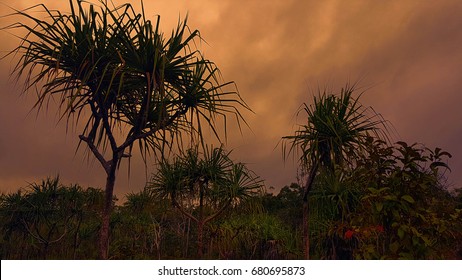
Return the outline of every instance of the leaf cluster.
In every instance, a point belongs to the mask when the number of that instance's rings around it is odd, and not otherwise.
[[[222,117],[226,126],[226,114],[231,113],[238,121],[243,120],[238,107],[249,109],[239,96],[233,82],[222,82],[219,70],[214,63],[204,58],[196,46],[202,40],[198,30],[190,31],[185,17],[169,35],[160,30],[160,16],[153,22],[145,17],[144,8],[142,13],[135,12],[131,4],[127,3],[120,6],[110,6],[107,1],[99,0],[97,4],[90,4],[83,1],[69,0],[71,12],[65,13],[58,10],[49,10],[45,5],[39,5],[11,14],[24,20],[6,27],[7,30],[24,30],[28,33],[21,38],[21,44],[9,54],[20,56],[14,71],[18,81],[24,77],[24,92],[35,89],[37,96],[36,109],[48,108],[48,100],[57,100],[60,111],[60,119],[85,123],[80,139],[88,144],[91,150],[102,163],[102,152],[96,153],[96,149],[110,147],[112,152],[122,157],[126,148],[132,149],[134,143],[138,142],[143,155],[163,149],[185,130],[196,134],[202,139],[202,122],[206,123],[219,138],[215,123],[216,116]],[[125,137],[120,145],[116,142],[115,131],[121,131]],[[35,10],[41,10],[46,17],[33,15]]]
[[[223,147],[217,148],[210,148],[201,153],[198,147],[186,150],[181,156],[175,157],[172,162],[166,160],[159,163],[158,171],[153,176],[149,185],[149,189],[155,194],[163,198],[168,198],[174,201],[180,201],[192,198],[196,203],[200,200],[207,201],[211,205],[220,205],[230,203],[238,203],[240,200],[248,198],[259,193],[262,186],[262,181],[242,163],[235,163],[229,158],[230,152],[224,151]]]
[[[345,163],[351,164],[353,160],[359,156],[364,149],[365,142],[368,137],[372,135],[380,138],[387,138],[387,133],[386,121],[370,107],[365,107],[359,103],[360,94],[357,98],[352,96],[356,90],[355,85],[348,84],[340,90],[340,95],[335,95],[327,92],[326,90],[318,92],[318,96],[313,96],[313,104],[304,104],[298,114],[303,113],[306,118],[306,124],[300,125],[300,128],[292,135],[283,137],[284,144],[283,151],[285,157],[291,153],[297,152],[297,149],[301,151],[300,162],[303,168],[307,170],[312,166],[317,163],[333,171],[335,165],[341,165]]]

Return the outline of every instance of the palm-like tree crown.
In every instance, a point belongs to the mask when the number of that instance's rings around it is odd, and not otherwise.
[[[300,159],[301,163],[307,168],[316,163],[333,170],[334,166],[346,162],[351,163],[358,154],[361,153],[368,137],[373,136],[386,137],[386,133],[382,129],[385,122],[382,117],[370,108],[363,107],[358,101],[359,97],[355,98],[352,95],[355,90],[354,86],[347,85],[341,92],[339,96],[328,94],[324,91],[313,98],[313,104],[309,105],[305,103],[301,111],[305,113],[307,117],[307,124],[301,125],[294,135],[283,137],[284,140],[288,141],[289,146],[288,150],[284,145],[284,154],[293,152],[296,147],[300,148],[302,152]]]
[[[122,151],[138,140],[143,151],[159,148],[158,142],[165,144],[165,136],[174,134],[186,129],[196,131],[202,138],[200,120],[205,121],[217,135],[214,119],[217,115],[226,118],[227,113],[234,114],[238,120],[243,120],[237,106],[247,107],[236,91],[231,82],[222,83],[219,71],[214,63],[204,58],[195,46],[201,38],[197,30],[190,32],[187,26],[187,19],[179,23],[168,37],[160,29],[160,16],[155,23],[145,18],[144,13],[137,14],[129,3],[112,8],[101,0],[99,6],[90,5],[87,11],[81,1],[70,0],[71,14],[65,14],[42,7],[48,17],[45,21],[33,16],[26,10],[15,13],[30,20],[36,25],[21,23],[13,24],[10,29],[24,29],[28,31],[21,44],[11,52],[22,55],[15,69],[17,77],[25,76],[25,92],[35,86],[39,87],[36,106],[39,110],[51,98],[57,98],[60,103],[62,118],[70,119],[76,114],[78,122],[83,115],[83,110],[90,110],[82,140],[97,147],[109,145]],[[115,128],[126,127],[125,143],[117,146],[109,132]]]
[[[164,161],[159,164],[159,168],[152,178],[149,189],[156,195],[162,198],[167,198],[172,200],[176,203],[181,203],[184,199],[193,198],[197,204],[198,202],[213,208],[219,208],[227,204],[245,199],[258,193],[261,189],[262,183],[243,163],[233,163],[229,156],[230,152],[226,152],[222,147],[208,149],[201,155],[197,147],[188,150],[181,156],[175,158],[172,162]]]
[[[220,138],[215,127],[217,117],[223,118],[226,132],[226,115],[233,114],[238,122],[243,119],[237,107],[248,109],[234,87],[227,91],[228,86],[234,86],[232,82],[221,82],[220,72],[214,63],[204,58],[195,46],[201,39],[198,30],[190,32],[185,18],[167,37],[160,29],[160,18],[154,23],[145,18],[144,11],[137,14],[129,3],[116,7],[109,7],[106,0],[99,0],[99,5],[91,5],[87,11],[80,0],[69,0],[71,13],[67,14],[50,10],[42,4],[31,8],[41,7],[47,16],[45,20],[35,16],[29,10],[17,11],[13,15],[32,21],[32,25],[20,21],[7,29],[20,29],[28,31],[20,45],[9,54],[18,54],[20,58],[15,68],[16,78],[25,77],[25,93],[32,88],[37,88],[38,100],[35,106],[39,111],[52,97],[58,100],[62,119],[78,123],[86,117],[84,129],[79,137],[98,160],[106,172],[105,204],[102,219],[100,246],[100,256],[104,259],[108,258],[109,224],[117,169],[123,157],[130,157],[134,144],[138,142],[143,159],[152,152],[163,157],[165,148],[176,142],[182,145],[182,131],[189,131],[192,140],[203,144],[202,121]],[[109,146],[110,153],[105,153]]]

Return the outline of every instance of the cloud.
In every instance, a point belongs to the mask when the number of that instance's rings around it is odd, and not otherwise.
[[[168,33],[177,23],[179,18],[189,14],[189,25],[194,29],[198,28],[206,41],[200,45],[208,58],[217,63],[225,80],[234,80],[242,96],[254,112],[243,112],[252,130],[244,128],[241,134],[231,122],[227,144],[236,160],[245,162],[270,185],[277,188],[296,180],[296,160],[283,163],[280,141],[281,137],[293,133],[301,119],[294,117],[302,102],[311,102],[313,90],[326,85],[337,90],[349,80],[353,82],[360,80],[360,85],[368,89],[362,98],[364,105],[370,105],[394,124],[399,134],[396,138],[411,142],[422,142],[431,147],[440,146],[455,155],[449,162],[453,171],[449,176],[456,186],[462,185],[462,149],[459,143],[462,136],[460,103],[461,99],[462,39],[462,2],[458,1],[269,1],[174,1],[159,0],[145,3],[148,16],[161,15],[161,24]],[[65,133],[65,127],[54,123],[54,114],[40,115],[38,119],[26,115],[34,101],[31,97],[20,99],[6,78],[10,70],[11,60],[1,60],[0,127],[3,131],[0,140],[0,173],[0,186],[26,178],[41,178],[58,172],[67,180],[102,186],[104,181],[101,168],[97,163],[87,165],[81,153],[74,154],[78,133]],[[130,182],[125,168],[116,188],[118,196],[143,187],[146,178],[142,161],[135,161]],[[9,42],[0,49],[13,47],[15,42],[10,35],[1,32],[2,40]],[[33,2],[8,0],[7,4],[21,8],[28,6]],[[54,1],[42,1],[47,5],[59,5]]]

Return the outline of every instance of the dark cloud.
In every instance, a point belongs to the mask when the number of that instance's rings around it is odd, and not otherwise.
[[[440,146],[452,153],[450,181],[459,186],[462,184],[462,150],[459,143],[462,136],[460,103],[462,84],[460,77],[462,69],[462,1],[296,1],[175,1],[159,0],[145,3],[148,16],[161,15],[161,23],[166,31],[174,27],[180,18],[189,13],[190,27],[199,29],[206,42],[201,44],[206,55],[218,64],[225,79],[236,81],[241,94],[255,113],[243,112],[252,130],[244,128],[240,133],[235,124],[229,123],[228,148],[233,149],[233,158],[245,162],[271,186],[278,188],[296,179],[296,161],[290,159],[284,163],[279,143],[282,136],[291,134],[302,120],[294,117],[301,103],[311,101],[313,92],[318,86],[339,89],[348,81],[360,81],[359,85],[368,89],[361,102],[370,105],[392,122],[398,133],[395,140],[424,143],[430,147]],[[32,97],[19,98],[6,78],[10,70],[11,59],[1,61],[0,127],[2,131],[0,138],[0,186],[11,189],[28,180],[34,180],[58,173],[67,181],[102,186],[105,178],[98,163],[88,164],[81,152],[74,155],[78,132],[72,131],[65,134],[65,124],[56,125],[54,113],[26,116],[34,101]],[[144,166],[140,160],[133,162],[131,179],[127,179],[127,170],[123,168],[117,188],[119,196],[142,187],[146,179]],[[1,33],[9,45],[2,45],[1,51],[13,47],[15,42],[11,35]],[[5,3],[19,8],[29,6],[33,1],[9,1]],[[58,7],[56,1],[40,1]],[[7,22],[3,17],[1,26]],[[133,4],[139,8],[138,0]],[[62,10],[66,4],[59,4]],[[3,6],[1,13],[6,14]]]

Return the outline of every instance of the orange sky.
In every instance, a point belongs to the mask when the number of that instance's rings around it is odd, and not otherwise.
[[[296,127],[296,111],[302,103],[311,101],[313,89],[327,85],[337,90],[348,81],[360,81],[360,86],[370,88],[362,98],[362,104],[371,106],[393,124],[397,131],[396,140],[425,143],[430,148],[438,146],[451,152],[454,156],[449,163],[453,170],[449,177],[451,183],[462,187],[462,112],[460,108],[462,92],[462,1],[422,1],[418,0],[374,1],[255,0],[251,1],[230,0],[224,1],[203,0],[199,1],[145,0],[146,13],[151,16],[160,15],[162,28],[169,33],[180,17],[189,13],[189,26],[200,30],[207,43],[202,45],[205,55],[219,66],[225,80],[235,80],[243,98],[255,112],[244,114],[252,130],[244,128],[242,136],[236,129],[230,131],[227,146],[235,160],[244,162],[266,181],[267,185],[277,188],[296,180],[296,164],[291,161],[284,163],[280,146],[276,147],[282,136],[292,134]],[[84,186],[104,186],[104,173],[98,162],[84,162],[82,152],[75,153],[79,132],[70,130],[66,135],[65,124],[56,124],[56,114],[51,111],[42,114],[28,113],[35,100],[33,95],[20,97],[8,76],[14,60],[8,58],[0,62],[0,188],[4,191],[11,191],[40,179],[59,174],[65,183],[77,182]],[[134,162],[130,180],[124,167],[120,170],[115,193],[121,198],[127,192],[140,190],[145,184],[145,169],[139,160]],[[51,8],[67,9],[67,1],[34,1],[0,0],[4,4],[17,8],[24,8],[37,3],[44,3]],[[0,31],[0,51],[4,53],[19,44],[15,37]],[[0,17],[0,26],[5,26],[14,19]],[[0,3],[0,15],[9,14],[8,8]],[[139,8],[139,1],[132,1],[135,6]]]

